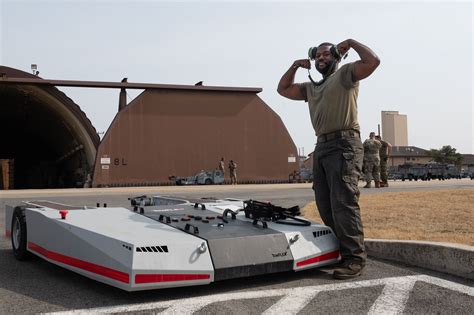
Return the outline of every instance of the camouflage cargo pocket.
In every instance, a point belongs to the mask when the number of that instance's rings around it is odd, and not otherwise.
[[[357,165],[355,162],[355,154],[352,152],[345,152],[341,155],[343,155],[342,168],[342,173],[341,171],[343,181],[357,186],[359,178],[359,173],[357,169]]]

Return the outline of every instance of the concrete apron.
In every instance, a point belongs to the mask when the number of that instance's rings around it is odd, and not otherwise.
[[[368,255],[377,258],[390,260],[414,266],[433,270],[473,280],[474,278],[474,246],[448,243],[396,240],[370,239],[366,239],[365,244]]]

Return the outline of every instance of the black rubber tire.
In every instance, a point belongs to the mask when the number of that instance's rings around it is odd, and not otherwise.
[[[33,256],[27,249],[27,225],[23,207],[16,207],[13,212],[11,228],[11,242],[14,255],[16,259],[22,261],[27,260]]]
[[[213,181],[209,178],[208,177],[205,181],[205,185],[209,185],[213,184]]]

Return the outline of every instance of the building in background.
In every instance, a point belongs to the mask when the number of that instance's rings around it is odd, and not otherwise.
[[[418,147],[412,146],[392,146],[392,152],[389,158],[388,166],[394,167],[398,167],[399,165],[408,164],[426,164],[432,162],[432,158],[427,150]]]
[[[287,182],[289,174],[299,170],[299,156],[295,145],[281,119],[258,95],[260,88],[217,87],[206,86],[201,83],[194,85],[178,85],[143,83],[128,83],[126,77],[120,82],[49,80],[12,68],[0,65],[0,189],[59,188],[158,185],[172,185],[171,176],[187,177],[195,175],[204,170],[215,170],[221,158],[237,161],[238,183],[268,183]],[[119,100],[119,111],[101,141],[89,118],[67,95],[60,91],[56,86],[66,86],[120,89]],[[126,105],[126,89],[143,89],[143,93]]]
[[[281,119],[257,94],[262,90],[258,88],[248,88],[172,85],[154,85],[154,89],[148,89],[120,110],[107,131],[99,146],[94,170],[93,187],[151,185],[164,185],[171,184],[169,176],[187,177],[195,175],[202,170],[215,170],[220,159],[224,157],[227,163],[233,159],[237,164],[238,183],[269,183],[288,182],[289,174],[299,170],[299,156],[295,145]],[[230,179],[227,169],[225,181]]]
[[[466,173],[473,174],[474,177],[474,154],[463,154],[463,160],[461,166],[461,170]]]
[[[382,138],[392,144],[392,146],[408,146],[407,115],[403,115],[396,111],[381,111],[382,131]]]

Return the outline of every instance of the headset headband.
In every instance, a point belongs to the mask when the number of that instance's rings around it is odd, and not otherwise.
[[[327,44],[325,43],[315,47],[310,47],[308,51],[308,58],[311,60],[315,60],[316,58],[316,53],[318,48],[322,45],[330,45],[330,51],[332,55],[337,61],[341,61],[341,59],[346,57],[348,55],[346,54],[343,58],[337,48],[334,44]]]

